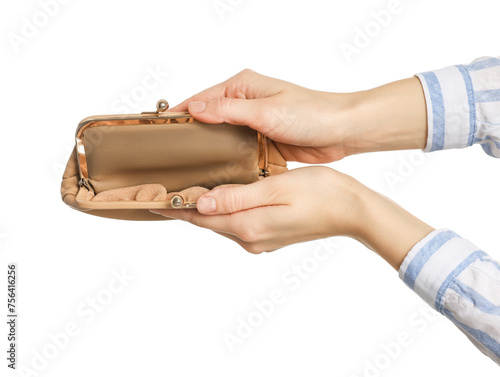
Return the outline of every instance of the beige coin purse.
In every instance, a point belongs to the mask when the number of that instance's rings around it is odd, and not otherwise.
[[[76,144],[65,170],[61,187],[62,199],[67,205],[89,214],[116,219],[141,220],[160,220],[166,218],[150,213],[147,209],[186,208],[195,208],[197,199],[214,187],[227,184],[247,184],[287,170],[286,162],[272,141],[250,127],[225,124],[207,124],[198,121],[186,112],[167,112],[168,104],[165,100],[159,100],[156,111],[137,114],[94,116],[83,119],[76,129]]]

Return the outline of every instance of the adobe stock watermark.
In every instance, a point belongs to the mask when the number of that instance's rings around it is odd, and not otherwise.
[[[403,356],[406,350],[410,348],[417,340],[419,336],[425,332],[440,315],[428,305],[423,305],[411,313],[408,319],[408,324],[407,328],[399,332],[391,338],[381,342],[376,353],[370,357],[364,358],[358,372],[349,377],[379,377],[397,360]]]
[[[397,156],[398,162],[396,169],[392,171],[390,170],[384,172],[384,178],[391,191],[394,192],[397,186],[403,183],[415,173],[419,167],[423,165],[428,158],[427,153],[420,150],[412,150],[404,157],[402,153]],[[468,103],[464,102],[449,107],[445,115],[446,128],[452,130],[463,130],[464,126],[467,132],[465,136],[461,136],[460,147],[464,148],[467,143],[468,134],[470,118],[470,111]],[[444,133],[444,143],[441,147],[442,149],[457,148],[459,143],[456,139],[456,135],[447,135]],[[432,140],[427,140],[426,143],[432,143]],[[450,141],[446,138],[451,137]]]
[[[237,7],[243,3],[243,0],[215,0],[212,2],[212,6],[221,21],[225,21],[224,20],[226,16],[226,13],[232,13]]]
[[[21,24],[19,30],[16,32],[9,32],[7,35],[9,42],[15,53],[19,52],[21,47],[26,45],[37,36],[41,33],[41,32],[49,23],[53,19],[59,14],[62,5],[68,4],[71,0],[38,0],[38,9],[33,12],[30,16],[21,17]]]
[[[404,1],[398,0],[390,0],[384,9],[369,11],[370,19],[362,26],[354,28],[354,34],[349,41],[342,41],[339,45],[340,49],[349,64],[352,60],[354,55],[358,55],[362,53],[363,50],[371,44],[373,40],[379,36],[391,23],[395,16],[403,12],[404,8]],[[407,2],[414,0],[405,0]]]
[[[231,151],[229,153],[233,158],[225,162],[224,165],[210,171],[209,174],[210,181],[207,183],[207,187],[214,187],[226,184],[230,184],[235,179],[233,178],[245,173],[244,172],[244,167],[241,161],[244,161],[257,152],[256,147],[256,135],[249,135],[246,137],[241,137],[237,144],[231,145]],[[236,132],[244,132],[244,129],[235,129]],[[262,142],[268,142],[267,140]]]
[[[95,295],[89,296],[75,307],[76,318],[67,322],[60,330],[53,332],[49,332],[47,336],[48,340],[43,346],[37,349],[32,349],[31,354],[31,360],[29,364],[21,363],[18,369],[20,377],[35,377],[40,376],[59,355],[72,344],[77,337],[83,332],[84,328],[93,322],[113,301],[117,295],[121,294],[134,278],[124,268],[119,272],[114,269],[110,271],[112,276],[109,280],[105,288],[100,289]]]
[[[420,150],[413,150],[407,156],[397,155],[398,163],[396,168],[394,171],[388,170],[384,172],[384,178],[391,191],[394,192],[397,186],[405,182],[409,178],[416,172],[417,168],[424,164],[426,159],[426,155]]]
[[[286,270],[281,275],[281,286],[271,290],[269,294],[264,298],[260,300],[254,300],[252,310],[245,315],[237,317],[236,325],[233,331],[227,331],[223,332],[222,337],[225,345],[230,353],[234,353],[237,346],[241,345],[251,337],[255,333],[256,329],[262,326],[276,311],[293,293],[298,291],[303,285],[313,274],[317,272],[321,264],[330,259],[339,248],[340,244],[337,239],[329,238],[314,242],[312,254],[304,258],[300,264],[295,264]]]
[[[111,104],[111,111],[115,114],[126,114],[130,113],[134,110],[137,110],[140,106],[147,98],[150,92],[155,90],[170,76],[170,72],[162,68],[159,63],[153,67],[149,65],[145,67],[145,74],[140,82],[137,83],[127,91],[119,95]]]

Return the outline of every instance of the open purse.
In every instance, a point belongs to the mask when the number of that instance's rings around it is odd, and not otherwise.
[[[227,124],[208,124],[197,121],[188,112],[167,112],[168,102],[159,100],[156,111],[138,114],[94,116],[83,119],[76,129],[76,143],[64,173],[61,188],[62,199],[67,205],[89,214],[116,219],[137,220],[161,220],[166,218],[150,213],[147,209],[196,208],[196,202],[199,197],[215,187],[228,184],[247,184],[287,170],[286,162],[272,141],[260,133],[246,126],[238,126]]]

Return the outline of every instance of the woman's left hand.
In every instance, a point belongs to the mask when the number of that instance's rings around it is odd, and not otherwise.
[[[169,217],[187,221],[201,227],[208,228],[236,242],[249,252],[256,253],[271,251],[290,244],[337,235],[343,235],[356,237],[360,223],[360,205],[361,201],[357,200],[358,191],[362,185],[352,178],[329,168],[316,166],[296,169],[246,185],[239,185],[216,188],[198,199],[197,210],[181,210],[175,209],[150,211]]]

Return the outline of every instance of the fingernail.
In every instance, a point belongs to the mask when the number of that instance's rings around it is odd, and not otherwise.
[[[158,210],[154,210],[150,209],[149,211],[154,214],[156,214],[160,215],[162,213],[158,212],[156,211]]]
[[[198,200],[197,205],[197,209],[201,212],[206,213],[210,213],[215,211],[216,209],[216,203],[215,198],[211,197],[203,197]]]
[[[193,102],[189,103],[189,110],[192,111],[199,113],[203,112],[206,108],[206,102]]]

